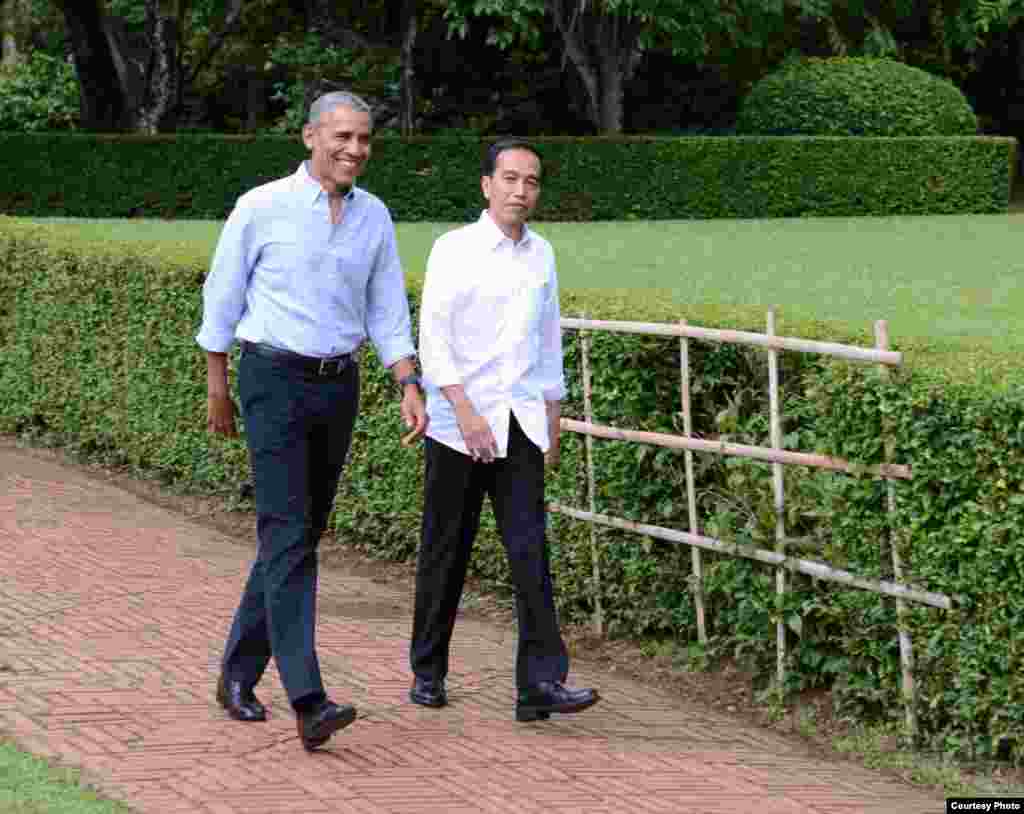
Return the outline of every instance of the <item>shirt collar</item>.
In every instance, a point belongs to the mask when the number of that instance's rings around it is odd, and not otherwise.
[[[487,210],[484,210],[479,218],[478,223],[481,228],[484,242],[489,249],[497,248],[503,241],[507,241],[516,248],[528,246],[532,238],[532,233],[527,224],[523,225],[523,235],[517,243],[503,233],[494,221]]]
[[[321,196],[327,197],[326,193],[320,183],[310,175],[308,167],[309,163],[307,159],[301,163],[295,174],[296,186],[303,201],[311,206],[315,204]],[[350,202],[355,198],[356,188],[354,183],[352,187],[344,197],[345,202]]]

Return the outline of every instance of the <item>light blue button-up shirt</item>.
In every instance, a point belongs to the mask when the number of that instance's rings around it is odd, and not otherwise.
[[[302,163],[295,174],[254,188],[240,197],[224,225],[203,290],[203,321],[195,341],[209,352],[227,352],[235,339],[263,343],[304,355],[322,358],[353,352],[368,336],[385,367],[414,354],[406,289],[390,212],[379,198],[356,187],[346,196],[341,223],[332,224],[327,194]]]

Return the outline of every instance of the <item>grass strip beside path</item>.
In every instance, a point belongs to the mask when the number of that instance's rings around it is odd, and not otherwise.
[[[6,814],[127,814],[131,810],[121,803],[103,798],[82,784],[77,771],[69,768],[55,768],[43,760],[20,751],[13,743],[0,739],[0,810]]]

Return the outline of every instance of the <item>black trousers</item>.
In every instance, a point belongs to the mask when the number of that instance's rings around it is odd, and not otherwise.
[[[291,704],[325,697],[315,646],[316,599],[318,570],[317,548],[332,507],[358,409],[359,379],[357,365],[352,361],[340,376],[328,378],[310,375],[277,360],[243,352],[239,370],[239,390],[254,483],[259,548],[228,636],[223,659],[224,676],[255,687],[273,655]]]
[[[416,574],[416,595],[410,658],[413,674],[428,680],[444,679],[448,671],[450,642],[485,495],[489,495],[506,552],[516,595],[519,634],[516,658],[516,681],[519,689],[543,681],[564,681],[568,672],[568,655],[558,626],[545,532],[544,466],[543,453],[524,433],[512,415],[507,457],[485,465],[428,437],[426,441],[425,487],[422,535]]]

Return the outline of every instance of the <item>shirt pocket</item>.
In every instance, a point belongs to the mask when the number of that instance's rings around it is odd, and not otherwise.
[[[526,258],[510,255],[499,255],[493,259],[491,266],[474,288],[477,297],[486,302],[496,310],[510,310],[525,315],[536,302],[539,289],[545,287],[545,276],[536,269],[530,267]]]
[[[264,239],[260,247],[260,253],[254,269],[254,275],[257,279],[256,285],[265,292],[274,292],[274,296],[289,298],[294,297],[295,278],[297,271],[303,267],[302,246],[299,230],[294,226],[285,222],[277,222],[266,227]]]
[[[538,274],[530,273],[517,280],[509,297],[506,309],[507,328],[511,336],[532,348],[539,343],[541,326],[545,303],[548,296],[548,287],[544,278]]]
[[[259,260],[259,265],[270,269],[282,271],[292,269],[301,262],[301,244],[299,231],[294,225],[284,222],[274,223],[267,227],[266,236],[262,244]]]
[[[368,246],[358,247],[348,243],[337,243],[328,247],[321,270],[326,290],[325,294],[341,299],[347,304],[364,303],[372,265],[373,250]]]

